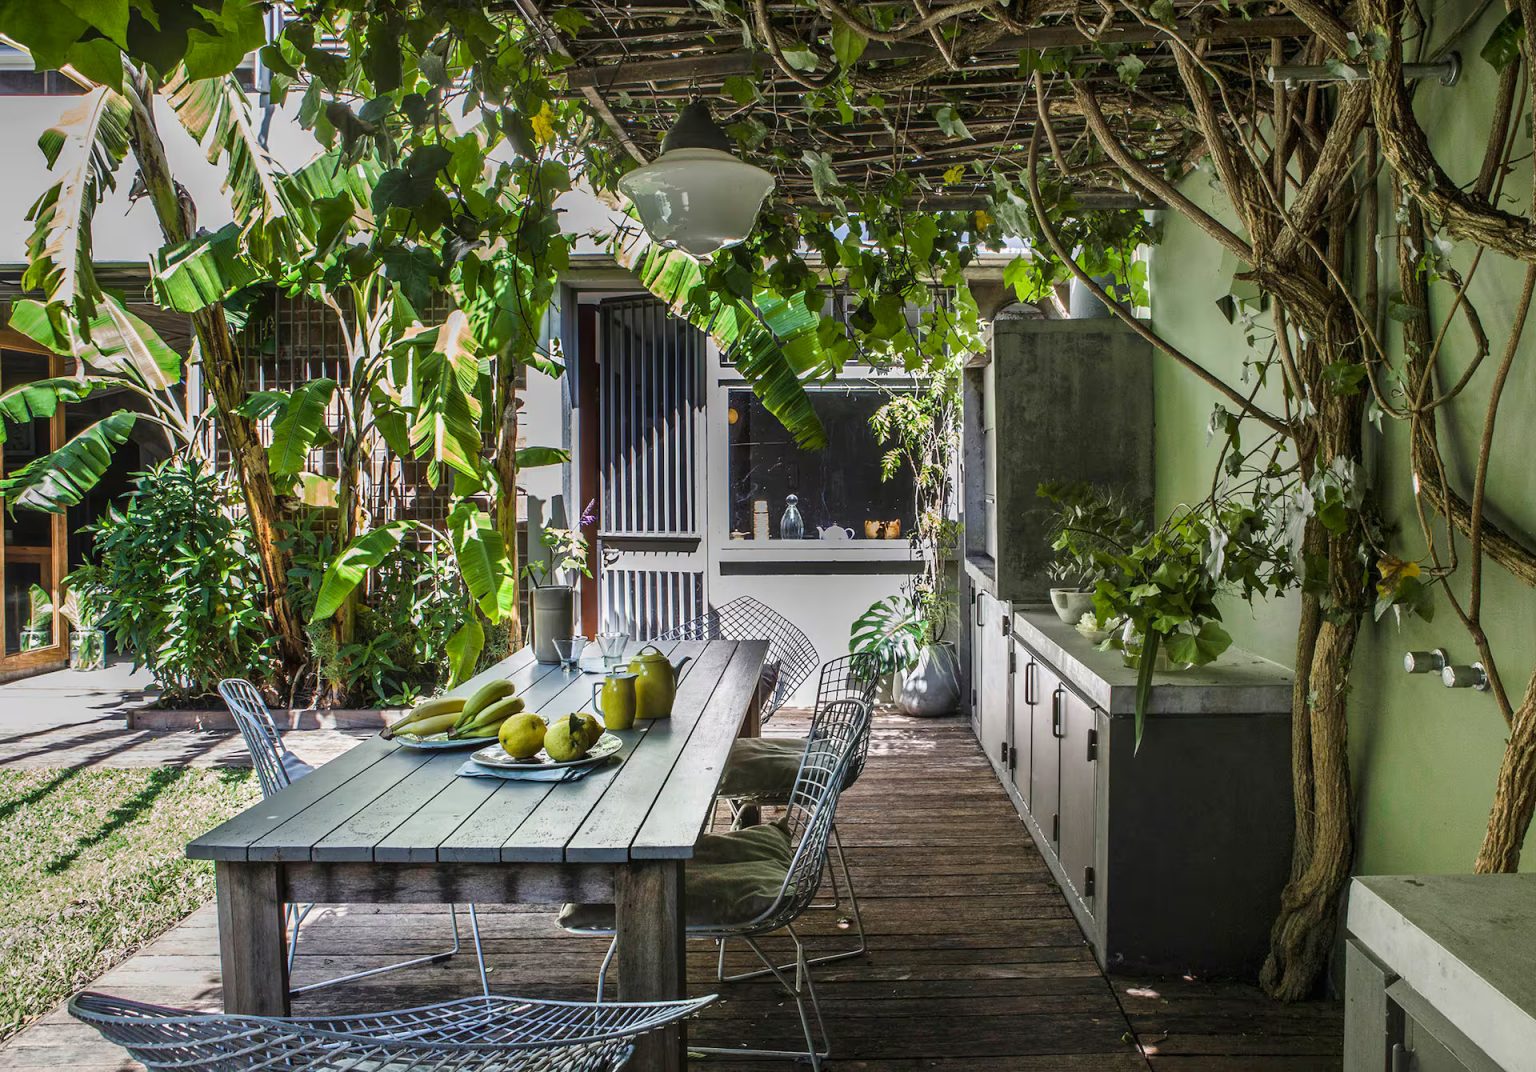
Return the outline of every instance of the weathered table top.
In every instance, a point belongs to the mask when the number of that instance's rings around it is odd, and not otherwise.
[[[469,751],[413,751],[379,737],[369,739],[269,799],[255,805],[189,844],[188,856],[199,859],[264,862],[494,863],[498,862],[617,863],[633,860],[688,858],[709,813],[729,751],[755,695],[767,651],[767,641],[660,643],[674,663],[688,655],[671,719],[637,723],[634,729],[616,733],[623,741],[623,762],[569,784],[455,777]],[[535,662],[526,648],[454,690],[462,695],[497,677],[511,678],[530,710],[552,717],[591,707],[591,692],[601,678]]]

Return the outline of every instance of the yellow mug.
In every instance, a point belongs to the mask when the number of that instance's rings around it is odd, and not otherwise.
[[[627,671],[616,671],[606,675],[602,683],[594,685],[593,705],[608,730],[624,730],[632,727],[636,717],[636,699],[635,682],[637,674]]]

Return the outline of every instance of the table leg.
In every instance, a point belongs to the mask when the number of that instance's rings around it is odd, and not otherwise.
[[[290,1012],[286,943],[285,909],[281,894],[281,878],[278,864],[231,861],[216,862],[217,911],[224,1007],[226,1012],[260,1015],[286,1015]]]
[[[682,862],[673,860],[634,861],[617,869],[615,877],[615,903],[618,940],[617,959],[620,999],[641,1001],[672,1000],[686,996],[685,923],[683,908],[684,882]],[[686,1066],[686,1029],[681,1023],[652,1033],[637,1040],[633,1067],[651,1072],[681,1072]]]

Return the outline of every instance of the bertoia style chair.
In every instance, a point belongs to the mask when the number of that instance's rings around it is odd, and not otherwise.
[[[806,1045],[805,1051],[690,1047],[691,1051],[712,1055],[806,1059],[817,1072],[829,1052],[826,1028],[803,943],[794,924],[814,900],[827,860],[829,838],[845,773],[865,729],[854,714],[868,707],[848,700],[850,717],[831,726],[806,749],[784,819],[772,824],[700,836],[692,858],[685,863],[685,920],[687,937],[707,940],[740,939],[749,947],[796,1005]],[[614,937],[599,973],[598,996],[602,999],[607,973],[616,949],[615,914],[612,904],[569,904],[561,911],[560,924],[573,933]],[[763,949],[759,939],[778,930],[787,933],[795,949],[793,966],[780,967]]]
[[[871,706],[879,684],[878,666],[866,655],[853,654],[829,661],[823,668],[808,738],[742,738],[734,743],[718,792],[728,803],[734,816],[745,806],[784,806],[789,800],[802,756],[812,741],[829,731],[828,721],[848,715],[847,703],[863,704],[864,732],[849,766],[842,789],[851,788],[865,767],[870,740]],[[833,896],[831,904],[814,904],[813,908],[839,910],[842,902],[839,877],[848,894],[855,943],[852,948],[812,958],[811,963],[820,964],[862,956],[868,949],[859,901],[835,823],[831,832],[832,866],[829,870]],[[724,972],[725,946],[722,941],[717,968],[717,980],[730,981],[765,974],[761,969],[729,978]]]
[[[769,646],[763,672],[764,694],[759,721],[765,724],[815,670],[819,657],[814,646],[802,631],[778,612],[750,597],[740,597],[650,639],[659,641],[708,640],[768,640]]]
[[[489,995],[370,1015],[339,1017],[272,1017],[195,1013],[86,992],[70,1000],[69,1011],[154,1072],[511,1072],[615,1072],[631,1057],[634,1038],[683,1019],[714,1000],[714,996],[670,1002],[592,1004]]]
[[[223,679],[217,688],[235,720],[260,781],[264,798],[271,797],[314,769],[285,748],[270,711],[255,686],[245,679]],[[297,987],[290,990],[293,995],[351,982],[388,972],[419,965],[444,962],[461,951],[457,906],[450,904],[450,919],[453,932],[453,944],[449,949]],[[287,908],[288,968],[291,976],[297,954],[301,924],[314,908],[315,904],[289,904]],[[472,941],[476,956],[482,993],[489,994],[487,973],[474,905],[468,905],[468,911]]]

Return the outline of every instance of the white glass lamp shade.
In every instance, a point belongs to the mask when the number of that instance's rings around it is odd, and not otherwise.
[[[619,189],[632,201],[647,232],[658,242],[700,258],[744,241],[754,226],[763,201],[774,186],[773,175],[722,150],[710,148],[676,148],[662,153],[655,161],[626,174],[618,182]]]

